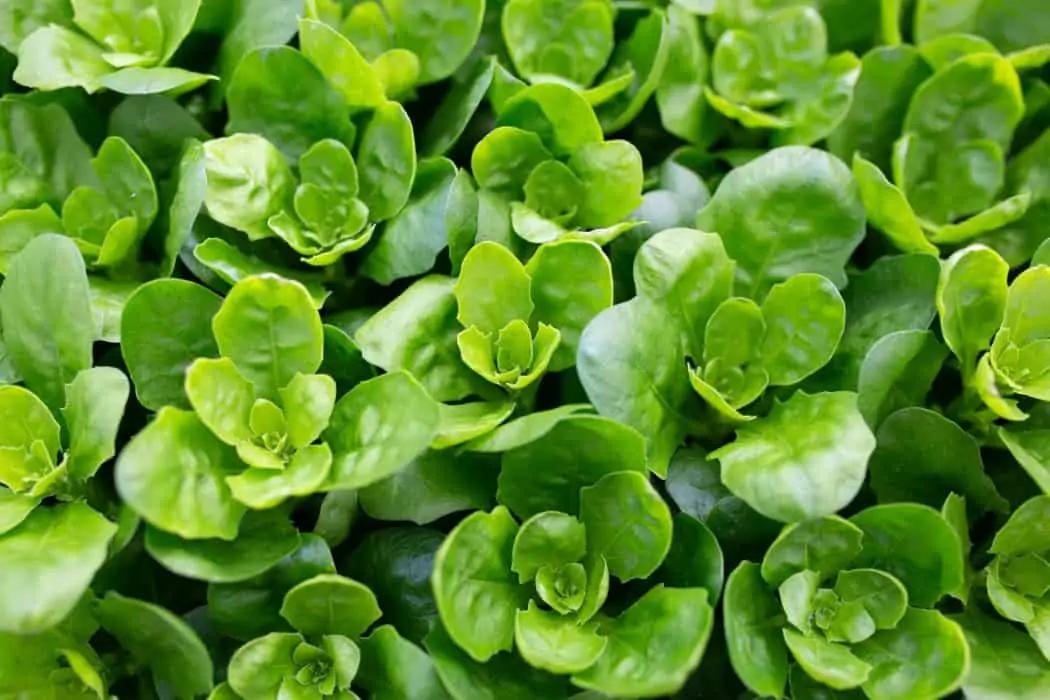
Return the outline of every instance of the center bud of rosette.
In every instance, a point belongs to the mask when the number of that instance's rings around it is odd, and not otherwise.
[[[583,564],[577,562],[559,566],[542,566],[536,574],[536,591],[541,600],[554,610],[564,615],[575,613],[581,608],[586,594],[587,586],[587,573]]]
[[[522,390],[543,374],[560,342],[561,337],[558,330],[541,322],[534,332],[524,320],[514,319],[494,333],[485,333],[475,326],[471,327],[459,334],[457,338],[463,360],[466,365],[488,381],[511,390]]]

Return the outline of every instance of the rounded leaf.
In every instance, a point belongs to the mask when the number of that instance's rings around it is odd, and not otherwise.
[[[300,546],[300,534],[286,517],[275,511],[250,512],[244,519],[235,539],[230,541],[218,539],[204,539],[188,540],[152,527],[146,529],[145,546],[150,555],[170,571],[183,577],[216,583],[228,583],[242,581],[265,572]]]
[[[573,617],[538,608],[534,601],[530,601],[528,610],[518,610],[515,619],[515,643],[519,654],[533,667],[560,674],[574,673],[582,671],[593,665],[605,649],[607,640],[597,632],[598,623],[578,624]]]
[[[649,481],[647,474],[636,472],[609,473],[592,486],[580,489],[580,517],[586,528],[588,554],[604,556],[612,575],[623,581],[647,578],[660,566],[671,547],[673,528],[670,509]]]
[[[760,296],[774,283],[800,273],[815,273],[825,277],[840,287],[845,282],[844,265],[864,235],[865,215],[856,184],[847,166],[830,154],[802,146],[788,146],[775,149],[734,170],[722,181],[710,202],[699,214],[698,227],[703,230],[718,232],[722,237],[730,257],[737,261],[737,287],[749,296]],[[781,206],[787,200],[796,204],[789,213]]]
[[[367,486],[391,475],[405,467],[425,450],[436,434],[440,425],[440,412],[437,404],[411,375],[401,372],[393,372],[359,384],[337,402],[323,437],[333,452],[334,460],[327,486],[331,489],[349,489]]]
[[[299,283],[269,274],[247,278],[233,286],[213,320],[213,329],[220,353],[235,363],[242,374],[252,382],[261,396],[272,398],[298,374],[312,374],[320,366],[323,353],[323,330],[321,320],[307,290]]]
[[[960,686],[970,669],[970,651],[961,627],[937,611],[910,608],[894,629],[883,631],[853,647],[855,654],[873,667],[868,679],[862,686],[865,693],[870,700],[931,700],[949,695]]]
[[[341,635],[352,638],[360,637],[382,614],[374,595],[368,587],[354,580],[335,574],[322,574],[300,583],[286,593],[280,614],[293,628],[306,635]]]
[[[219,441],[194,414],[171,407],[163,407],[152,421],[124,447],[116,462],[115,477],[117,491],[123,500],[152,525],[184,538],[235,538],[245,508],[234,500],[224,478],[244,469],[234,449]]]
[[[917,607],[930,607],[945,594],[960,590],[964,580],[964,565],[962,551],[957,534],[939,512],[927,506],[907,503],[882,505],[868,508],[849,519],[864,531],[863,548],[852,563],[852,567],[877,569],[893,575],[908,589],[910,605]],[[916,538],[916,533],[923,533],[921,538]]]
[[[87,591],[94,576],[106,560],[109,543],[118,528],[85,504],[78,502],[34,509],[17,527],[0,536],[0,568],[5,572],[0,578],[0,631],[20,635],[31,635],[45,632],[67,617]]]
[[[572,514],[580,513],[580,488],[594,484],[607,474],[626,471],[646,474],[645,441],[636,431],[611,419],[597,416],[574,415],[562,419],[553,429],[535,441],[507,452],[503,456],[499,481],[498,500],[509,508],[520,518],[528,518],[538,513],[549,510]],[[587,449],[580,449],[580,445],[588,445]]]
[[[745,561],[736,568],[727,580],[723,608],[726,639],[730,661],[734,671],[747,688],[759,696],[783,697],[788,675],[788,650],[780,629],[781,604],[773,592],[762,579],[759,565]]]
[[[572,677],[574,685],[610,695],[637,697],[652,697],[673,695],[679,691],[700,663],[714,623],[714,611],[708,600],[707,591],[701,588],[674,589],[657,586],[646,593],[618,617],[602,626],[602,632],[608,640],[605,650],[594,665]]]
[[[800,274],[773,286],[761,307],[767,330],[761,348],[762,367],[768,372],[770,386],[785,386],[796,384],[822,367],[829,361],[837,348],[845,327],[846,307],[839,292],[829,280],[816,274]]]
[[[511,569],[513,543],[518,527],[508,511],[500,505],[490,513],[477,512],[462,520],[445,539],[435,556],[432,583],[442,623],[452,639],[476,661],[485,662],[498,652],[511,649],[513,642],[516,612],[527,600],[525,589],[520,587]]]
[[[849,392],[834,392],[809,395],[800,391],[783,403],[777,403],[767,417],[738,428],[736,441],[711,454],[721,462],[723,481],[731,491],[763,515],[784,522],[794,522],[830,515],[847,506],[857,494],[864,481],[868,459],[875,447],[875,438],[858,410],[856,394]]]
[[[100,623],[105,630],[114,636],[136,661],[150,668],[155,682],[167,685],[179,696],[189,697],[210,693],[213,685],[213,665],[207,649],[194,630],[181,619],[166,609],[152,604],[110,592],[98,602],[95,611]]]
[[[557,567],[582,560],[587,551],[587,534],[584,525],[572,516],[552,511],[547,511],[536,515],[523,522],[514,539],[512,555],[512,570],[519,574],[519,579],[523,584],[533,579],[539,569],[546,566]]]

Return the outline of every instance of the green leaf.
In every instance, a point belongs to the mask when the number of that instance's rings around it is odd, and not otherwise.
[[[531,666],[554,673],[566,674],[583,671],[594,664],[606,647],[607,640],[597,632],[597,623],[579,624],[570,617],[538,608],[535,601],[530,601],[527,610],[518,610],[515,619],[515,643],[519,653]]]
[[[212,322],[213,330],[221,354],[235,363],[242,374],[252,382],[262,397],[273,397],[299,373],[308,374],[315,372],[321,364],[323,349],[323,332],[320,318],[305,287],[298,283],[271,274],[244,279],[232,288]]]
[[[762,345],[761,354],[762,365],[769,374],[769,383],[775,387],[796,384],[827,363],[837,347],[845,326],[845,305],[835,286],[827,279],[815,274],[800,274],[773,286],[762,305],[762,313],[767,329]]]
[[[512,0],[504,6],[502,14],[502,34],[518,74],[530,82],[536,82],[547,76],[555,76],[581,86],[591,85],[612,54],[614,44],[613,27],[614,11],[605,0],[570,2],[552,6],[533,0]]]
[[[643,473],[633,472],[608,473],[592,486],[586,486],[580,490],[580,517],[586,529],[588,553],[601,555],[606,559],[611,574],[623,581],[646,578],[657,569],[670,549],[673,529],[670,510]]]
[[[39,503],[40,498],[13,493],[10,489],[0,486],[0,536],[20,524]]]
[[[165,405],[190,408],[183,389],[185,370],[195,358],[218,356],[218,350],[211,329],[211,319],[220,307],[221,298],[203,287],[183,280],[156,280],[141,286],[128,300],[121,315],[121,352],[134,384],[137,398],[145,407],[155,411]]]
[[[622,220],[642,202],[641,193],[643,177],[641,155],[633,145],[626,141],[614,140],[600,143],[585,144],[573,152],[568,161],[568,165],[583,185],[583,197],[573,220],[576,226],[583,228],[598,228],[612,225]]]
[[[432,659],[421,648],[401,637],[392,625],[384,625],[375,629],[371,635],[360,640],[361,667],[354,682],[370,692],[375,700],[397,700],[415,698],[422,700],[446,700],[448,696],[437,675]]]
[[[779,586],[789,577],[799,572],[808,571],[816,573],[823,579],[846,567],[860,553],[863,533],[857,526],[837,516],[832,515],[786,526],[768,549],[761,565],[761,577],[771,586]]]
[[[306,287],[316,308],[321,308],[330,293],[323,286],[321,276],[297,269],[286,268],[271,264],[251,255],[244,253],[223,240],[216,238],[210,238],[196,246],[193,250],[194,258],[223,281],[234,285],[250,277],[271,273],[299,282]]]
[[[310,495],[322,491],[333,461],[331,449],[325,444],[304,446],[298,449],[286,465],[276,460],[280,468],[250,468],[239,475],[226,477],[226,483],[235,499],[253,509],[263,509],[275,507],[290,497]],[[274,459],[273,453],[266,453],[267,460]],[[244,442],[237,452],[243,455]]]
[[[335,572],[335,567],[329,547],[320,536],[313,534],[301,534],[299,547],[261,575],[237,583],[209,584],[207,592],[209,618],[215,628],[223,634],[245,642],[263,634],[270,629],[284,628],[279,612],[285,593],[297,584],[318,574]]]
[[[609,133],[620,131],[635,119],[657,89],[669,60],[671,48],[671,24],[665,11],[655,10],[636,23],[629,37],[618,45],[602,78],[611,83],[626,74],[634,74],[635,78],[625,89],[601,104],[598,110],[602,126]]]
[[[1018,77],[1008,60],[988,52],[964,57],[939,71],[915,90],[902,128],[912,138],[902,162],[903,182],[897,182],[919,216],[937,225],[989,208],[1002,184],[1003,157],[1013,131],[1023,115],[1024,107]]]
[[[965,243],[983,234],[1005,228],[1025,216],[1032,200],[1031,192],[1023,192],[1003,200],[965,220],[955,224],[949,224],[931,229],[931,239],[937,244],[958,244]]]
[[[113,70],[103,58],[102,49],[91,40],[63,26],[50,25],[38,29],[24,39],[18,48],[19,62],[12,79],[22,85],[42,90],[55,90],[71,87],[80,87],[90,94],[101,88],[101,79]]]
[[[575,517],[553,511],[546,511],[535,515],[522,523],[515,537],[513,544],[511,569],[519,575],[519,582],[524,583],[531,581],[539,570],[545,566],[558,567],[582,560],[588,549],[586,528]]]
[[[712,116],[707,110],[703,90],[710,70],[708,53],[701,38],[701,25],[698,18],[690,16],[688,7],[683,12],[684,3],[680,0],[677,4],[673,4],[667,12],[670,21],[668,39],[669,45],[667,63],[655,93],[655,97],[663,127],[673,134],[687,141],[698,144],[703,143],[710,139]]]
[[[471,700],[483,698],[487,700],[532,700],[536,698],[562,698],[568,695],[567,683],[561,678],[531,667],[515,655],[505,654],[497,655],[486,663],[480,663],[474,660],[457,645],[441,625],[436,625],[426,636],[425,643],[442,683],[455,700]]]
[[[331,489],[359,488],[380,481],[405,467],[425,450],[440,426],[439,406],[410,375],[402,372],[394,372],[359,384],[337,402],[323,438],[332,448],[334,459],[327,487]]]
[[[550,371],[558,371],[574,364],[582,333],[587,324],[602,311],[613,304],[613,283],[611,265],[599,246],[587,241],[564,240],[541,246],[531,258],[525,268],[531,279],[531,297],[534,304],[533,317],[558,329],[561,334],[561,340],[551,361]]]
[[[1050,397],[1050,370],[1044,358],[1050,327],[1050,318],[1040,309],[1031,309],[1031,299],[1042,297],[1045,289],[1050,288],[1050,267],[1039,266],[1026,270],[1014,280],[1009,289],[1002,325],[994,338],[990,355],[991,363],[998,377],[1019,393],[1039,399]]]
[[[970,669],[970,654],[962,628],[938,612],[910,608],[895,629],[879,632],[870,639],[855,646],[855,653],[873,667],[870,676],[863,686],[865,694],[874,700],[894,698],[937,698],[946,696],[959,687]]]
[[[891,415],[881,424],[877,436],[878,444],[869,461],[871,485],[881,503],[909,501],[938,507],[951,492],[961,495],[981,511],[1005,512],[1009,505],[998,493],[994,484],[984,471],[978,442],[957,425],[940,414],[925,408],[914,407],[902,409]]]
[[[96,334],[95,320],[90,305],[89,291],[83,259],[73,242],[63,236],[48,234],[32,240],[10,264],[0,292],[0,319],[9,356],[30,389],[39,395],[54,412],[65,403],[65,386],[81,371],[91,367],[93,342]]]
[[[514,127],[535,133],[549,150],[557,156],[569,156],[587,144],[597,144],[603,141],[602,128],[593,110],[583,97],[570,87],[556,83],[541,83],[521,90],[508,100],[499,111],[497,125]]]
[[[288,384],[279,391],[282,406],[287,419],[288,438],[292,446],[299,448],[310,444],[317,440],[327,426],[333,411],[336,398],[336,383],[331,377],[321,374],[296,374]]]
[[[457,318],[465,328],[475,327],[485,333],[498,332],[514,320],[528,321],[533,312],[534,306],[531,295],[531,278],[524,267],[511,252],[499,244],[491,242],[482,242],[472,248],[463,261],[460,276],[454,289],[459,310]]]
[[[210,217],[222,224],[246,233],[252,241],[274,235],[267,221],[290,204],[295,185],[293,175],[284,157],[274,144],[255,133],[244,133],[208,141],[204,145],[207,186],[204,199],[205,208]]]
[[[352,638],[360,637],[381,615],[375,596],[366,586],[351,579],[335,574],[321,574],[298,584],[286,593],[280,613],[296,630],[307,635],[337,634]]]
[[[784,639],[794,659],[810,677],[834,689],[842,690],[857,687],[867,681],[871,666],[857,658],[847,647],[830,642],[818,636],[805,636],[789,629],[783,629]]]
[[[360,181],[360,198],[369,208],[370,221],[383,221],[393,217],[404,208],[409,199],[416,173],[415,143],[410,119],[401,105],[395,102],[387,102],[375,109],[361,136],[356,158]]]
[[[540,136],[531,131],[509,126],[497,126],[480,140],[474,148],[471,157],[471,170],[480,187],[513,196],[521,196],[530,175],[537,167],[551,159],[551,155]]]
[[[1026,501],[1019,506],[995,536],[990,549],[993,554],[1018,556],[1026,554],[1047,551],[1042,533],[1046,526],[1044,518],[1050,510],[1050,497],[1038,496]]]
[[[22,635],[39,634],[56,625],[69,615],[88,588],[95,574],[105,562],[108,545],[117,527],[83,503],[71,503],[33,510],[17,527],[0,536],[0,558],[5,574],[0,580],[0,631]]]
[[[964,581],[964,568],[958,536],[938,511],[923,505],[906,503],[881,505],[868,508],[849,519],[865,532],[861,551],[851,564],[853,568],[874,568],[892,575],[903,583],[908,590],[910,605],[917,607],[930,607],[945,594],[959,590]],[[916,532],[923,532],[923,538],[916,538]]]
[[[430,523],[452,513],[469,510],[492,508],[496,488],[497,466],[491,458],[477,455],[460,455],[452,450],[435,451],[431,449],[414,459],[400,471],[359,491],[361,506],[368,515],[377,520],[414,522],[418,524]]]
[[[791,522],[830,515],[845,507],[857,494],[864,480],[868,459],[875,447],[875,439],[857,408],[856,395],[847,391],[810,395],[798,392],[785,402],[776,404],[767,418],[738,428],[736,441],[712,453],[722,464],[722,477],[727,487],[763,515],[784,522]]]
[[[938,249],[926,237],[918,219],[904,195],[897,187],[890,183],[881,170],[871,162],[863,158],[859,152],[854,154],[852,172],[858,184],[869,222],[883,233],[896,248],[906,253],[927,253],[938,256]]]
[[[276,511],[248,512],[234,540],[200,539],[190,540],[150,527],[146,529],[145,546],[150,555],[168,570],[183,577],[216,583],[229,583],[246,580],[264,572],[300,547],[300,534],[284,515]]]
[[[948,354],[947,348],[939,342],[932,331],[906,330],[887,334],[873,344],[861,364],[858,382],[858,407],[870,426],[875,430],[890,415],[898,410],[923,404],[926,397]]]
[[[139,236],[145,234],[152,224],[158,212],[158,198],[152,175],[137,153],[121,137],[109,137],[101,146],[96,157],[92,160],[92,164],[99,176],[105,196],[118,208],[122,216],[129,215],[134,216]]]
[[[4,20],[0,25],[0,45],[11,53],[16,53],[20,43],[36,29],[53,24],[68,26],[72,20],[72,8],[66,0],[47,0],[40,2],[33,0],[9,0],[0,7],[0,15]]]
[[[943,265],[937,289],[937,305],[942,332],[946,343],[960,360],[965,373],[973,373],[979,353],[990,347],[992,337],[1002,323],[1007,301],[1007,276],[1010,268],[996,252],[983,246],[975,245],[963,249],[953,254]]]
[[[349,40],[326,24],[308,19],[299,19],[299,39],[302,52],[324,75],[328,82],[342,94],[349,108],[372,109],[380,106],[386,99],[383,85],[375,71]]]
[[[636,431],[608,418],[584,415],[574,415],[562,419],[556,426],[536,441],[508,451],[503,457],[499,482],[498,499],[520,518],[525,519],[543,511],[552,510],[574,515],[580,513],[580,489],[595,484],[604,476],[616,472],[635,472],[646,475],[645,441]],[[578,448],[583,444],[590,446],[586,451]]]
[[[418,3],[407,0],[384,0],[383,5],[394,31],[394,42],[397,47],[413,51],[420,59],[420,84],[427,84],[436,82],[448,77],[464,62],[478,38],[482,25],[484,6],[483,0],[428,0]]]
[[[381,232],[378,245],[368,253],[362,266],[363,273],[382,284],[389,284],[395,280],[424,273],[432,268],[438,256],[458,234],[468,232],[472,242],[474,233],[468,229],[476,226],[476,195],[467,175],[457,170],[452,162],[443,158],[420,161],[410,199],[406,206]],[[466,211],[473,204],[475,212]]]
[[[2,386],[0,390],[0,416],[4,429],[0,436],[0,445],[8,456],[16,461],[18,468],[12,473],[6,459],[4,467],[0,469],[0,480],[17,492],[28,490],[41,477],[46,476],[37,469],[22,470],[34,464],[44,473],[51,469],[61,448],[60,435],[60,426],[46,405],[33,393],[20,386]]]
[[[727,579],[724,603],[725,630],[729,656],[733,669],[747,688],[758,695],[783,698],[788,675],[788,649],[781,633],[781,605],[763,580],[758,565],[744,561]]]
[[[227,103],[229,110],[228,134],[256,134],[271,143],[291,161],[296,161],[316,142],[326,138],[348,141],[351,128],[343,95],[325,79],[324,74],[307,57],[290,47],[275,45],[246,52],[227,84]]]
[[[13,209],[0,216],[0,273],[6,274],[11,262],[20,251],[33,239],[47,233],[60,234],[65,233],[62,222],[48,204],[42,204],[34,209]]]
[[[511,569],[513,541],[518,527],[506,509],[499,505],[491,513],[477,512],[462,520],[447,537],[436,554],[432,582],[441,620],[450,637],[475,660],[483,663],[500,651],[512,649],[515,614],[528,598],[518,584]]]
[[[484,394],[487,383],[462,362],[456,339],[462,328],[456,318],[457,310],[454,279],[437,275],[430,275],[417,281],[391,303],[376,313],[360,327],[354,337],[366,361],[388,372],[407,371],[416,378],[436,401],[457,401],[473,394]]]
[[[69,447],[66,466],[71,477],[85,480],[93,476],[102,464],[116,455],[117,434],[130,391],[129,383],[125,375],[117,369],[106,367],[99,367],[80,372],[66,388],[66,404],[62,410],[69,432]]]
[[[118,640],[138,662],[149,667],[155,682],[165,684],[181,696],[193,696],[208,693],[213,689],[213,665],[207,649],[195,632],[181,619],[162,607],[111,592],[96,604],[96,613],[103,628]]]
[[[838,287],[845,283],[844,265],[864,234],[864,212],[857,186],[848,168],[832,155],[804,147],[782,147],[772,151],[731,172],[721,183],[710,203],[699,213],[698,228],[720,233],[730,257],[737,262],[736,287],[747,296],[761,297],[772,284],[800,273],[822,274]],[[789,228],[785,228],[785,215],[777,204],[786,198],[806,202],[802,217],[795,211]],[[780,231],[774,239],[769,231]]]
[[[230,660],[227,679],[230,686],[240,697],[277,697],[283,681],[285,677],[294,677],[298,668],[293,656],[296,649],[304,641],[301,635],[289,633],[271,633],[249,642],[235,651]]]
[[[456,80],[424,127],[421,139],[420,154],[429,157],[444,155],[459,141],[472,118],[483,102],[492,84],[497,61],[493,59],[479,61],[471,73]]]
[[[193,90],[216,78],[215,76],[197,73],[174,67],[136,67],[132,66],[101,76],[97,82],[100,86],[124,95],[140,95],[163,94],[171,96],[177,96]]]
[[[667,585],[674,588],[704,588],[708,593],[709,601],[717,601],[720,595],[725,577],[723,552],[716,537],[704,523],[688,513],[680,512],[673,516],[673,534],[671,547],[657,574],[657,578]]]
[[[835,357],[815,379],[820,386],[855,387],[863,360],[876,341],[888,334],[903,330],[926,330],[936,314],[935,301],[940,265],[935,257],[923,254],[909,254],[880,258],[861,274],[852,276],[843,294],[847,310],[846,327]]]
[[[465,445],[463,449],[472,452],[493,453],[506,452],[533,442],[547,434],[565,418],[580,413],[589,412],[590,404],[566,404],[546,411],[539,411],[523,416],[503,425],[489,433],[473,440]]]
[[[1000,427],[997,433],[1002,442],[1024,470],[1045,494],[1050,492],[1050,430],[1010,431]]]
[[[966,613],[950,618],[962,627],[970,651],[971,663],[970,670],[961,685],[966,696],[988,700],[1006,700],[1017,697],[1020,692],[1036,698],[1050,689],[1050,669],[1039,649],[1027,634],[1013,625],[998,621],[979,612],[971,607]]]
[[[91,151],[81,138],[67,112],[58,104],[35,105],[27,101],[6,99],[0,102],[0,161],[5,164],[5,182],[0,188],[0,211],[5,213],[12,209],[36,207],[47,202],[56,212],[74,188],[83,185],[95,186],[99,183],[91,165]],[[25,138],[28,133],[37,134],[32,138]]]
[[[713,627],[714,613],[703,588],[673,589],[659,586],[647,592],[616,619],[604,625],[602,630],[608,639],[607,647],[594,666],[572,677],[575,685],[607,694],[621,694],[644,697],[676,694],[699,664]]]
[[[872,569],[858,569],[839,572],[835,583],[834,590],[844,604],[850,603],[860,605],[871,617],[877,629],[892,629],[897,625],[906,613],[908,600],[906,590],[900,582],[886,573]]]
[[[515,406],[512,402],[502,401],[493,401],[450,405],[445,403],[440,405],[441,424],[437,435],[431,443],[430,447],[438,450],[453,446],[475,441],[490,435],[514,412]]]
[[[153,421],[126,445],[117,459],[115,473],[116,488],[122,499],[148,522],[155,526],[185,538],[235,538],[245,509],[234,500],[224,478],[244,468],[233,449],[219,441],[193,413],[166,406],[160,409]]]

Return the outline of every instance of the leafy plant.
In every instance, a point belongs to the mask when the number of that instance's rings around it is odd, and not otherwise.
[[[938,612],[925,609],[961,585],[962,555],[950,526],[940,514],[929,508],[904,504],[877,506],[860,512],[849,521],[832,516],[787,526],[770,547],[760,565],[744,561],[728,578],[725,597],[726,632],[731,662],[745,684],[756,694],[782,697],[790,673],[794,689],[796,670],[819,684],[840,692],[858,687],[869,698],[906,698],[941,697],[957,688],[968,670],[968,652],[961,628]],[[928,544],[909,541],[909,530],[921,527]],[[925,668],[925,673],[915,674],[913,668]],[[908,649],[905,657],[894,651]]]
[[[98,0],[77,0],[72,3],[71,17],[58,10],[41,26],[21,37],[17,46],[18,62],[14,77],[16,81],[28,87],[49,90],[78,86],[90,93],[104,88],[126,94],[181,93],[193,90],[214,77],[167,66],[192,28],[201,4],[200,0],[177,0],[167,3],[147,1],[136,1],[117,6]]]

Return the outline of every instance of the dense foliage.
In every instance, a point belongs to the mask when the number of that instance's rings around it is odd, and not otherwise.
[[[1050,698],[1050,9],[1045,0],[0,0],[0,700],[598,700],[602,698],[893,700]]]

